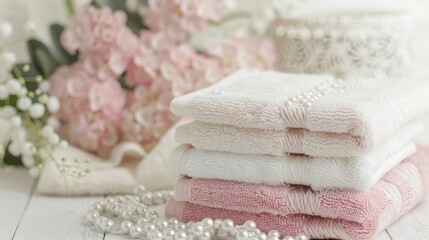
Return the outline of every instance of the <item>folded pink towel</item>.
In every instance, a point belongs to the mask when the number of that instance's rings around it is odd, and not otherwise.
[[[409,157],[388,173],[370,191],[342,190],[330,190],[314,191],[307,187],[290,185],[272,186],[241,183],[216,180],[181,179],[175,189],[175,197],[179,202],[172,200],[167,204],[166,213],[168,217],[177,217],[184,221],[200,220],[205,217],[226,219],[228,218],[240,224],[249,219],[255,220],[261,230],[267,231],[273,229],[279,229],[283,235],[294,235],[302,232],[313,238],[370,239],[418,204],[426,194],[429,177],[429,147],[419,145],[417,153]]]

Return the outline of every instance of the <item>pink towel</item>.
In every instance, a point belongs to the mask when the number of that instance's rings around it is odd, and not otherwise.
[[[249,219],[255,220],[261,230],[267,231],[273,229],[279,229],[283,235],[293,235],[303,232],[313,238],[370,239],[418,204],[426,194],[429,177],[429,147],[418,146],[418,152],[405,160],[387,174],[368,192],[352,190],[331,190],[313,191],[307,187],[287,185],[275,186],[259,185],[217,180],[185,179],[180,180],[175,190],[175,197],[179,202],[172,200],[167,205],[166,213],[168,217],[175,216],[184,221],[200,220],[206,217],[225,219],[229,218],[240,224]]]

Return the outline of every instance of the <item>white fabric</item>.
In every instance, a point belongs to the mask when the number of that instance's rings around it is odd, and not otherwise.
[[[177,123],[167,131],[154,149],[147,155],[141,146],[135,143],[124,143],[117,146],[113,151],[109,159],[103,159],[71,146],[67,148],[59,149],[54,153],[58,160],[63,157],[68,161],[73,161],[74,159],[85,160],[90,160],[90,165],[82,164],[83,169],[87,167],[91,170],[89,174],[79,179],[73,178],[60,173],[57,167],[52,162],[48,163],[41,174],[37,189],[40,193],[56,195],[96,195],[115,194],[132,193],[132,189],[139,183],[143,184],[148,190],[155,190],[172,188],[176,180],[167,167],[169,156],[174,148],[178,145],[174,140],[174,134],[176,127],[188,121],[182,120]]]
[[[249,154],[243,154],[214,151],[199,150],[187,145],[182,145],[173,151],[171,159],[171,168],[174,174],[197,178],[220,179],[255,183],[278,184],[284,183],[308,185],[315,189],[332,188],[342,188],[369,189],[388,171],[401,161],[416,151],[415,145],[411,141],[416,136],[412,129],[403,128],[392,139],[370,153],[357,157],[347,158],[311,157],[300,155],[293,155],[281,157],[269,155]]]
[[[227,125],[245,128],[253,128],[283,131],[289,128],[302,128],[316,132],[345,133],[350,135],[358,141],[363,151],[368,152],[389,139],[402,127],[411,120],[427,112],[429,99],[429,84],[421,82],[397,82],[386,80],[364,79],[353,79],[345,81],[334,80],[329,76],[325,76],[298,74],[289,74],[272,71],[243,70],[233,74],[220,82],[212,86],[175,99],[171,102],[171,110],[178,115],[189,117],[202,122]],[[331,88],[316,99],[311,98],[311,106],[296,102],[291,104],[291,100],[310,92],[314,95],[319,94],[317,89],[326,87],[326,81]]]

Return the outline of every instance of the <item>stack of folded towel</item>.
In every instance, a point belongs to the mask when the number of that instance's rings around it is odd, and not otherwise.
[[[414,144],[412,139],[423,130],[423,124],[419,119],[428,109],[429,97],[427,84],[421,83],[392,82],[387,80],[363,79],[340,80],[328,75],[289,74],[272,71],[241,70],[212,86],[172,100],[171,108],[174,113],[197,120],[177,129],[176,139],[181,145],[171,154],[172,169],[183,177],[176,184],[174,198],[168,203],[166,211],[168,217],[177,217],[184,221],[197,220],[207,217],[213,218],[230,219],[240,224],[249,219],[255,220],[260,229],[266,231],[277,228],[283,236],[302,233],[313,238],[370,239],[416,205],[425,197],[429,178],[429,147]]]

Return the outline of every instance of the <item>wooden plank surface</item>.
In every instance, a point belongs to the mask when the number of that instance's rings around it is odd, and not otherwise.
[[[389,227],[388,227],[387,231],[393,240],[429,240],[429,199],[425,201],[410,212],[401,217],[400,219]]]
[[[34,187],[34,179],[29,176],[27,171],[20,169],[16,169],[12,171],[7,171],[3,169],[0,169],[0,239],[12,239],[31,196],[31,193]]]
[[[47,196],[35,194],[32,198],[22,218],[13,240],[26,240],[30,239],[39,240],[47,240],[51,239],[60,240],[102,240],[104,235],[104,234],[95,231],[85,225],[84,220],[85,214],[92,203],[101,198],[99,197],[59,197]]]

